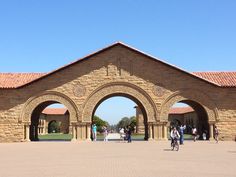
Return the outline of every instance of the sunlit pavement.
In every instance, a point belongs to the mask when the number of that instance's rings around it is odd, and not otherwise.
[[[151,142],[139,141],[128,143],[116,141],[110,142],[37,142],[0,144],[0,158],[1,162],[0,169],[0,177],[40,177],[44,176],[49,177],[214,177],[236,177],[236,142],[220,142],[217,144],[214,142],[198,142],[186,141],[184,145],[180,146],[180,151],[170,151],[170,142]]]

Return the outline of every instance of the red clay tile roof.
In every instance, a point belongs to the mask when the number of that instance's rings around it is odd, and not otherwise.
[[[35,79],[42,77],[46,73],[0,73],[0,88],[16,88],[30,82]]]
[[[193,112],[195,111],[190,107],[172,107],[169,112],[169,114],[183,114]]]
[[[48,73],[0,73],[0,88],[19,88],[37,81],[38,80],[43,79],[43,78],[60,71],[76,63],[81,62],[93,56],[113,47],[117,45],[123,46],[124,47],[135,52],[143,55],[152,60],[156,62],[159,62],[172,68],[179,71],[201,80],[207,83],[212,84],[216,86],[223,87],[236,87],[236,72],[199,72],[191,73],[177,67],[173,65],[167,63],[159,59],[140,51],[127,45],[120,42],[111,45],[96,52],[86,56],[71,63]]]
[[[236,85],[236,72],[193,72],[193,74],[204,79],[212,81],[218,84],[222,87],[235,87]]]
[[[31,82],[47,74],[45,73],[0,73],[0,88],[16,88],[22,86]],[[236,87],[236,72],[194,72],[191,74],[193,74],[203,79],[213,82],[222,87]]]
[[[64,115],[68,110],[65,108],[45,108],[42,113],[44,114],[53,115]],[[190,107],[172,107],[169,112],[169,114],[183,114],[193,112],[195,111]]]
[[[45,108],[42,112],[43,114],[54,115],[64,115],[67,111],[67,109],[65,108]]]

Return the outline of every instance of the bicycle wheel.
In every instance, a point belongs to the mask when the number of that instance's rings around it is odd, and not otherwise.
[[[179,144],[177,143],[176,142],[175,147],[176,151],[180,150],[179,149]]]
[[[171,145],[171,150],[173,151],[175,147],[175,144],[173,142]]]

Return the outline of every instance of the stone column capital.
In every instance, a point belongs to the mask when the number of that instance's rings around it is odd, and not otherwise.
[[[85,122],[84,122],[77,122],[76,125],[79,126],[85,126],[89,124]]]
[[[146,123],[149,125],[152,125],[156,122],[150,121]]]
[[[26,126],[30,126],[32,124],[29,122],[25,122],[24,125]]]
[[[213,125],[217,122],[214,121],[209,121],[209,125]]]

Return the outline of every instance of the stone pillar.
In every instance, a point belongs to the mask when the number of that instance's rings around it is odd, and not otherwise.
[[[87,123],[86,128],[86,132],[87,130],[86,135],[86,139],[87,141],[91,141],[91,123]]]
[[[77,131],[76,130],[77,134],[77,141],[80,141],[82,138],[82,134],[81,125],[78,123],[76,127]]]
[[[210,125],[209,130],[210,130],[209,133],[209,140],[212,141],[214,140],[214,123],[213,122],[209,122],[209,127]]]
[[[162,135],[163,137],[162,133],[163,134],[162,128],[162,124],[160,122],[158,125],[158,140],[162,140]]]
[[[30,141],[30,126],[31,125],[27,124],[25,126],[25,141],[28,142]]]
[[[82,140],[86,140],[86,132],[87,134],[86,129],[86,123],[82,123],[81,126],[82,124],[81,131],[82,131],[81,136]]]
[[[70,141],[75,141],[76,139],[76,125],[74,124],[72,124],[72,140]]]
[[[159,136],[158,131],[158,125],[159,124],[155,123],[153,125],[153,138],[154,140],[158,140],[158,134]]]
[[[167,122],[163,122],[162,126],[163,124],[163,140],[167,140],[166,141],[168,140],[167,133],[168,129],[167,128]]]
[[[136,109],[136,133],[142,134],[146,133],[145,132],[144,117],[141,109],[137,106],[133,107]]]
[[[43,134],[46,134],[46,120],[43,120]]]
[[[148,140],[153,140],[153,124],[154,123],[150,122],[148,124],[149,133]]]

